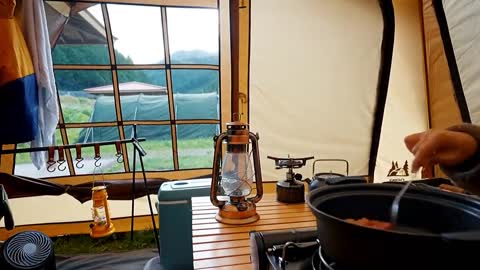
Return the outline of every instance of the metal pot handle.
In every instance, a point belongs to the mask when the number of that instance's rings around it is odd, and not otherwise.
[[[331,161],[344,162],[346,165],[346,176],[350,175],[349,174],[349,164],[347,160],[343,159],[317,159],[313,161],[312,177],[316,176],[315,175],[315,163],[320,162]]]

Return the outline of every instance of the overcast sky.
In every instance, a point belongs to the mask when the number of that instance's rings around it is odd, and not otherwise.
[[[132,58],[135,64],[149,64],[163,62],[164,57],[163,52],[163,42],[161,16],[159,7],[108,4],[108,8],[113,35],[117,38],[114,48],[123,54]],[[170,48],[171,53],[183,50],[202,50],[210,52],[218,52],[218,11],[213,9],[175,8],[167,8],[168,27]],[[100,5],[96,5],[88,9],[98,20],[103,23],[103,19]]]

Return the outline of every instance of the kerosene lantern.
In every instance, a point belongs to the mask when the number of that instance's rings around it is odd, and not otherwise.
[[[111,222],[109,209],[108,204],[108,195],[106,186],[102,185],[103,186],[96,186],[92,188],[92,202],[93,200],[92,213],[93,222],[90,226],[91,230],[90,236],[93,238],[98,238],[108,236],[114,233],[115,229],[113,223]]]
[[[256,205],[261,199],[263,195],[263,190],[258,145],[258,135],[251,133],[248,128],[247,124],[237,121],[227,123],[227,131],[219,135],[214,137],[215,144],[215,148],[210,197],[212,204],[218,207],[219,211],[216,216],[216,220],[222,223],[229,224],[245,224],[257,221],[260,218],[256,211]],[[226,151],[222,163],[220,164],[222,152],[222,143],[226,143]],[[252,193],[254,176],[256,183],[256,194],[254,197],[248,196]],[[224,200],[218,200],[218,194],[229,199]],[[250,159],[253,152],[253,167]]]

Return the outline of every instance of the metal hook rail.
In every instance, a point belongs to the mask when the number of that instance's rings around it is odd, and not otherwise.
[[[132,139],[118,140],[104,141],[100,142],[88,143],[73,144],[65,145],[58,146],[58,145],[54,146],[50,146],[57,150],[62,147],[64,148],[62,149],[72,149],[77,147],[78,144],[81,148],[89,147],[93,147],[96,145],[102,146],[107,145],[113,145],[117,142],[119,142],[123,144],[137,142],[142,142],[147,140],[144,138],[130,138]],[[1,146],[0,148],[0,155],[3,154],[27,153],[36,152],[49,151],[49,146],[46,147],[35,147],[31,148],[13,149],[2,150]]]

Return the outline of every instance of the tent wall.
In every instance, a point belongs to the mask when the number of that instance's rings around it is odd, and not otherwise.
[[[430,115],[431,128],[445,128],[454,124],[462,123],[462,118],[456,100],[447,60],[438,22],[432,2],[432,0],[423,0],[423,22],[425,38],[425,49],[428,85],[428,103]]]
[[[429,126],[428,120],[427,87],[424,56],[422,14],[422,4],[418,1],[410,1],[394,0],[395,18],[395,39],[392,66],[390,80],[381,133],[380,145],[375,168],[375,182],[381,182],[386,180],[399,179],[406,176],[387,177],[393,163],[397,163],[402,168],[407,160],[410,165],[413,157],[404,144],[404,137],[412,133],[427,130]]]
[[[9,202],[14,218],[16,226],[35,224],[52,223],[61,223],[87,221],[91,220],[92,216],[91,212],[92,202],[90,201],[83,203],[83,204],[68,194],[57,196],[40,196],[14,199],[10,199]],[[109,206],[112,218],[127,217],[131,216],[131,201],[127,200],[123,201],[115,201],[109,200]],[[135,199],[135,216],[149,215],[148,201],[146,197]],[[153,209],[156,209],[153,204],[156,200],[156,195],[151,195]]]
[[[432,128],[442,129],[463,122],[456,96],[448,63],[439,23],[433,4],[433,0],[423,0],[423,20],[425,44],[425,49],[428,84],[428,102],[430,117],[430,124]],[[445,175],[437,166],[435,169],[435,175],[445,177]]]
[[[455,91],[457,101],[459,106],[463,121],[478,124],[480,123],[480,106],[479,93],[480,81],[479,76],[480,72],[480,68],[478,64],[478,56],[480,52],[480,42],[477,37],[480,33],[478,26],[480,22],[480,2],[477,1],[465,0],[456,1],[434,0],[434,6],[439,23],[442,37],[450,70],[450,73]]]
[[[384,24],[379,1],[373,0],[356,1],[316,0],[294,1],[282,0],[251,1],[250,80],[250,116],[251,130],[260,134],[260,145],[262,172],[265,180],[275,180],[284,179],[286,171],[276,171],[272,160],[267,159],[267,155],[285,157],[289,154],[293,157],[315,156],[315,158],[344,158],[350,162],[351,174],[360,175],[368,175],[368,167],[373,125],[376,103]],[[306,176],[311,176],[311,163],[301,170],[296,170]]]

